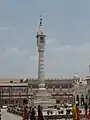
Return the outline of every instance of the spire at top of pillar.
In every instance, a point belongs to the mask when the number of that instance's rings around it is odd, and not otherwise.
[[[38,35],[44,35],[44,29],[42,21],[42,19],[43,21],[42,16],[40,16],[40,21],[39,28],[37,34]]]
[[[42,16],[40,16],[40,27],[42,24]]]

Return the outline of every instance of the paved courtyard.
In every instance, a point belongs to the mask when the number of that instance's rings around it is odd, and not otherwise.
[[[22,120],[22,118],[16,115],[14,115],[10,113],[9,113],[5,110],[1,110],[1,116],[2,116],[1,120]]]

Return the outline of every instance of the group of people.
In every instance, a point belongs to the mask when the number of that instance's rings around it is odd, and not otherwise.
[[[72,112],[72,114],[73,120],[81,120],[81,111],[77,105],[73,105]],[[85,117],[89,120],[90,120],[90,107],[89,110],[88,112],[88,107],[86,103],[85,105]]]
[[[72,114],[73,120],[80,120],[81,118],[80,114],[81,112],[79,108],[75,105],[73,105],[72,112]]]
[[[27,106],[24,107],[23,116],[23,120],[44,120],[42,109],[42,108],[39,104],[38,107],[38,114],[36,119],[36,113],[34,108],[33,107],[29,107],[29,110]],[[78,106],[74,105],[73,104],[72,110],[72,114],[73,120],[81,120],[81,111]],[[85,105],[85,114],[87,119],[88,117],[88,120],[90,120],[90,107],[88,113],[87,111],[87,105]]]
[[[33,107],[29,107],[29,110],[27,106],[24,107],[23,116],[23,120],[44,120],[43,115],[42,108],[39,104],[38,107],[38,115],[36,119],[36,113],[34,108]]]

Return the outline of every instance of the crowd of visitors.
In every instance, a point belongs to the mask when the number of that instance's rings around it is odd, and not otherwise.
[[[36,113],[34,108],[33,107],[29,107],[29,110],[27,106],[24,107],[23,118],[23,120],[44,120],[43,115],[42,108],[39,104],[38,107],[38,115],[36,119]]]
[[[38,113],[36,117],[36,112],[34,108],[35,107],[29,107],[29,110],[27,106],[24,107],[23,118],[23,120],[44,120],[43,111],[42,113],[42,108],[39,104],[38,107]],[[72,110],[72,116],[73,120],[81,120],[81,111],[77,105],[73,105]],[[86,119],[90,120],[90,107],[88,113],[87,110],[87,106],[85,103],[85,115]],[[69,112],[68,110],[67,115],[68,117]],[[67,117],[66,118],[67,120]]]
[[[72,114],[73,120],[81,120],[82,118],[81,113],[81,109],[80,111],[79,106],[75,105],[73,105],[72,112]],[[85,114],[85,118],[86,120],[90,120],[90,108],[88,108],[88,106],[85,102],[84,108]]]

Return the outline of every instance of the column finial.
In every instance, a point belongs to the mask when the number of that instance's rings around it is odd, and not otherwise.
[[[40,14],[40,25],[42,25],[42,16]]]

